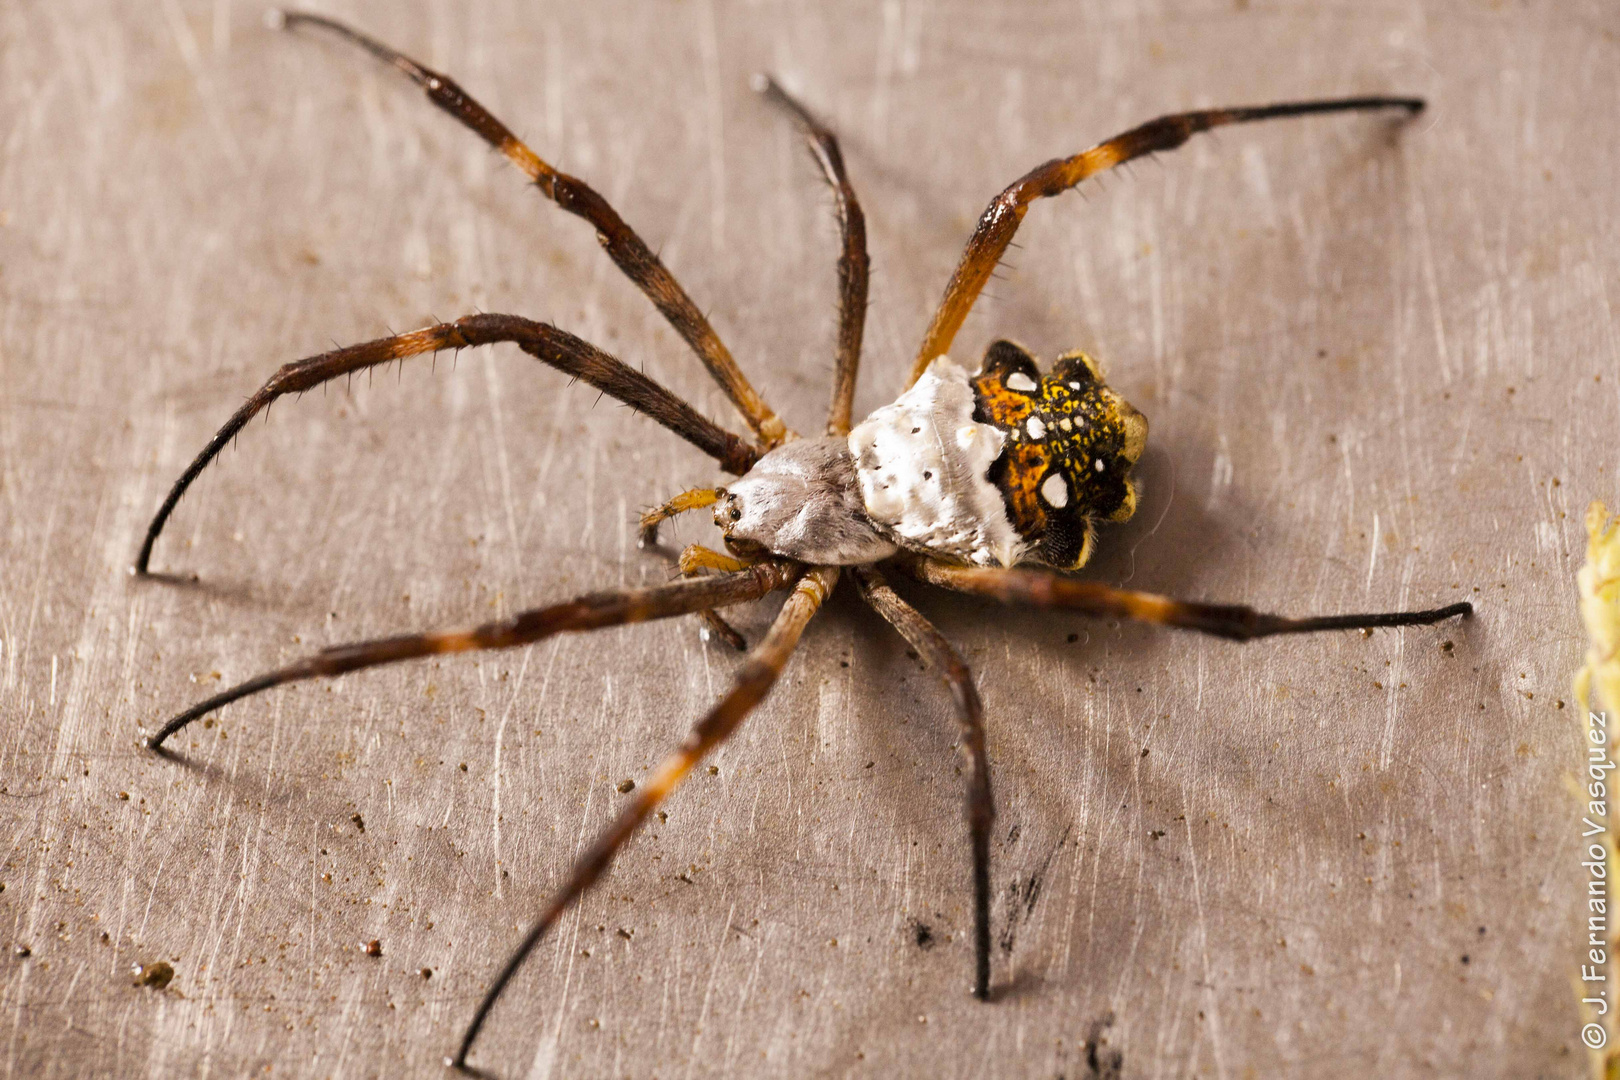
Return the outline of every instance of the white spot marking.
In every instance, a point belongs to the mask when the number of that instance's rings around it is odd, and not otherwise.
[[[1079,390],[1081,388],[1081,384],[1075,381],[1072,381],[1068,384],[1071,389]]]
[[[1062,474],[1054,471],[1040,487],[1040,493],[1047,503],[1055,508],[1063,508],[1068,503],[1068,486]]]
[[[1060,419],[1059,426],[1063,432],[1068,432],[1072,430],[1072,422],[1067,418]]]
[[[1105,467],[1103,460],[1099,458],[1094,460],[1094,467],[1095,471],[1100,473],[1104,471]]]
[[[1031,439],[1038,440],[1043,439],[1046,433],[1046,428],[1043,422],[1037,417],[1032,416],[1027,420],[1026,429]]]
[[[1010,389],[1025,392],[1032,392],[1037,389],[1037,385],[1029,376],[1022,372],[1015,372],[1005,380],[1005,385]]]

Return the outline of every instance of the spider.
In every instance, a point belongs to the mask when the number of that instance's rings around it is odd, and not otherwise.
[[[147,741],[154,751],[189,723],[225,705],[279,685],[433,655],[527,645],[556,634],[694,614],[732,643],[747,646],[715,611],[785,590],[785,604],[719,700],[580,859],[488,987],[449,1064],[461,1070],[491,1010],[518,968],[567,908],[600,878],[622,846],[704,756],[729,737],[770,691],[809,622],[846,572],[867,601],[947,683],[962,733],[974,914],[974,995],[986,999],[990,986],[990,830],[994,815],[982,704],[968,667],[946,638],[889,586],[891,573],[977,596],[1190,629],[1238,641],[1279,634],[1430,624],[1473,611],[1466,601],[1430,610],[1289,618],[1242,606],[1181,601],[1068,577],[1087,562],[1096,542],[1096,522],[1129,520],[1139,492],[1131,472],[1146,442],[1147,420],[1106,384],[1099,363],[1081,351],[1065,354],[1044,374],[1031,354],[1007,340],[993,342],[973,376],[948,358],[953,339],[1032,203],[1132,159],[1178,147],[1196,133],[1229,124],[1321,113],[1392,110],[1413,116],[1425,106],[1419,98],[1371,96],[1186,112],[1157,118],[1075,155],[1043,163],[996,196],[980,218],[924,336],[902,395],[853,426],[851,412],[867,304],[868,270],[864,219],[834,134],[773,80],[760,76],[755,87],[799,126],[833,194],[843,245],[837,267],[840,302],[835,374],[824,434],[800,437],[760,398],[710,324],[658,258],[595,189],[544,161],[450,78],[339,22],[312,13],[272,13],[271,26],[317,28],[359,46],[414,81],[430,100],[503,154],[558,206],[590,223],[611,260],[642,290],[697,354],[747,423],[750,438],[727,431],[633,367],[554,326],[511,315],[479,314],[285,364],[234,413],[177,480],[151,521],[133,570],[147,575],[154,543],[188,487],[248,421],[279,398],[376,365],[442,350],[504,342],[640,411],[704,452],[736,481],[685,491],[641,518],[641,540],[653,544],[661,523],[683,512],[710,508],[729,552],[692,545],[680,552],[681,579],[656,587],[596,592],[469,629],[404,635],[335,646],[237,685],[175,716]]]

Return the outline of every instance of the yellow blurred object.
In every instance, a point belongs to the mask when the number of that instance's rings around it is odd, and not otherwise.
[[[1595,738],[1590,695],[1595,682],[1599,704],[1611,713],[1620,712],[1620,518],[1612,518],[1603,502],[1594,502],[1588,508],[1585,520],[1588,536],[1587,562],[1578,573],[1579,609],[1589,640],[1585,663],[1573,679],[1573,690],[1590,745],[1609,746],[1612,724],[1605,722]],[[1592,1075],[1599,1080],[1620,1080],[1620,1045],[1615,1014],[1610,1011],[1601,1024],[1608,1038],[1595,1046],[1588,1042]],[[1612,830],[1604,829],[1608,881],[1615,881],[1620,870],[1620,853],[1616,847]],[[1612,972],[1615,939],[1612,933],[1606,939]],[[1585,1009],[1588,1027],[1597,1027],[1596,1015]],[[1611,818],[1604,816],[1605,827]]]
[[[1585,521],[1589,539],[1586,565],[1577,574],[1580,611],[1589,639],[1586,663],[1574,678],[1574,693],[1583,713],[1589,708],[1589,693],[1594,682],[1601,704],[1611,710],[1620,710],[1620,518],[1612,518],[1603,502],[1593,502],[1588,508]]]

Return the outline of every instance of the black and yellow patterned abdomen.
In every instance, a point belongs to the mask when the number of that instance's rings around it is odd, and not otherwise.
[[[1147,433],[1147,419],[1105,384],[1095,361],[1079,351],[1063,355],[1043,377],[1033,357],[1014,342],[997,341],[988,348],[982,368],[972,380],[977,404],[974,418],[1006,433],[1006,446],[991,468],[989,478],[1001,492],[1012,523],[1039,561],[1064,569],[1078,568],[1090,558],[1097,520],[1124,521],[1133,515],[1138,497],[1129,472],[1142,453]]]

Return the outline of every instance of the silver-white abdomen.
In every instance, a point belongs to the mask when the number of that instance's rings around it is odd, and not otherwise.
[[[988,479],[989,468],[1001,453],[1007,436],[995,427],[974,420],[974,391],[965,371],[943,356],[899,399],[875,411],[847,436],[796,440],[765,454],[748,474],[730,485],[714,514],[729,538],[754,543],[783,556],[822,565],[852,565],[880,561],[902,547],[976,565],[1013,566],[1028,548],[1009,520],[1001,493]]]
[[[975,396],[967,373],[947,357],[939,357],[898,400],[877,410],[851,431],[848,440],[866,514],[903,546],[982,566],[1013,566],[1028,547],[1010,522],[1001,492],[987,479],[991,465],[1003,451],[1007,435],[993,426],[974,420]]]

